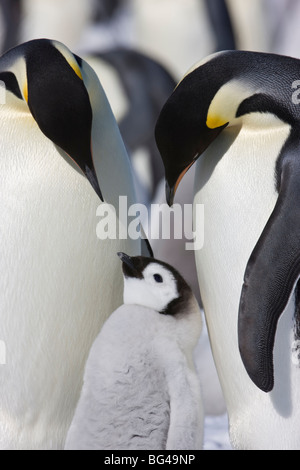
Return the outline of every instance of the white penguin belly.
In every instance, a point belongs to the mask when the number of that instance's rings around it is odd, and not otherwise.
[[[35,122],[25,113],[13,114],[8,105],[4,105],[1,110],[2,128],[0,147],[0,199],[1,203],[0,248],[0,339],[6,346],[6,364],[0,366],[0,448],[62,448],[67,430],[71,421],[81,388],[84,364],[90,347],[106,318],[122,301],[122,278],[116,253],[121,250],[134,252],[136,246],[127,240],[98,240],[96,234],[96,209],[100,202],[86,178],[62,156],[52,142],[42,135]]]
[[[204,222],[204,247],[195,253],[200,286],[214,355],[229,412],[231,441],[236,448],[260,449],[269,448],[300,448],[300,435],[299,431],[300,411],[294,409],[300,398],[300,367],[292,360],[293,330],[293,298],[280,319],[276,333],[274,353],[275,383],[274,390],[268,394],[260,391],[249,378],[242,363],[238,347],[237,326],[239,304],[245,269],[250,255],[275,205],[277,198],[275,187],[275,162],[289,133],[289,126],[283,124],[278,120],[274,120],[273,126],[260,131],[251,127],[251,116],[247,125],[240,130],[236,127],[228,128],[214,143],[197,163],[195,195],[194,203],[204,204],[205,217]]]

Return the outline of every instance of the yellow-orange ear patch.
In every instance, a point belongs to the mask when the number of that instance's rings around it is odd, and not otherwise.
[[[28,104],[28,85],[27,81],[26,81],[23,87],[23,95],[24,99]]]
[[[238,108],[243,101],[253,95],[258,90],[254,90],[251,84],[246,83],[239,80],[233,79],[222,86],[217,92],[210,104],[208,111],[206,124],[208,128],[215,129],[233,121],[235,119]]]
[[[82,75],[81,70],[74,56],[68,48],[62,44],[56,41],[53,41],[53,44],[56,48],[63,56],[70,66],[81,80],[83,80],[83,76]]]
[[[68,59],[68,62],[71,67],[75,72],[80,79],[83,80],[82,74],[79,66],[75,59],[73,59],[75,60],[70,62]]]
[[[208,114],[206,123],[207,127],[211,129],[215,129],[224,125],[227,124],[228,120],[227,120],[220,115],[214,115],[213,113],[209,113],[211,114]]]

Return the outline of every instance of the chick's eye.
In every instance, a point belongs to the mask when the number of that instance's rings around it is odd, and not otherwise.
[[[161,275],[159,274],[154,274],[153,276],[154,280],[158,283],[162,283],[163,281],[163,279]]]

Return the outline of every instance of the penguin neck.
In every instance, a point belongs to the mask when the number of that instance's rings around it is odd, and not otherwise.
[[[117,208],[119,204],[119,196],[127,196],[129,205],[136,203],[131,165],[128,155],[115,118],[110,105],[97,76],[88,64],[84,61],[83,70],[83,74],[89,67],[89,72],[85,79],[88,84],[88,90],[93,109],[92,148],[94,165],[102,193],[106,202]]]

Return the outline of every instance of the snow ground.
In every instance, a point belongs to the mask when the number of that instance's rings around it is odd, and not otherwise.
[[[228,427],[228,419],[226,414],[219,416],[207,416],[205,420],[204,450],[233,450],[229,440]]]

